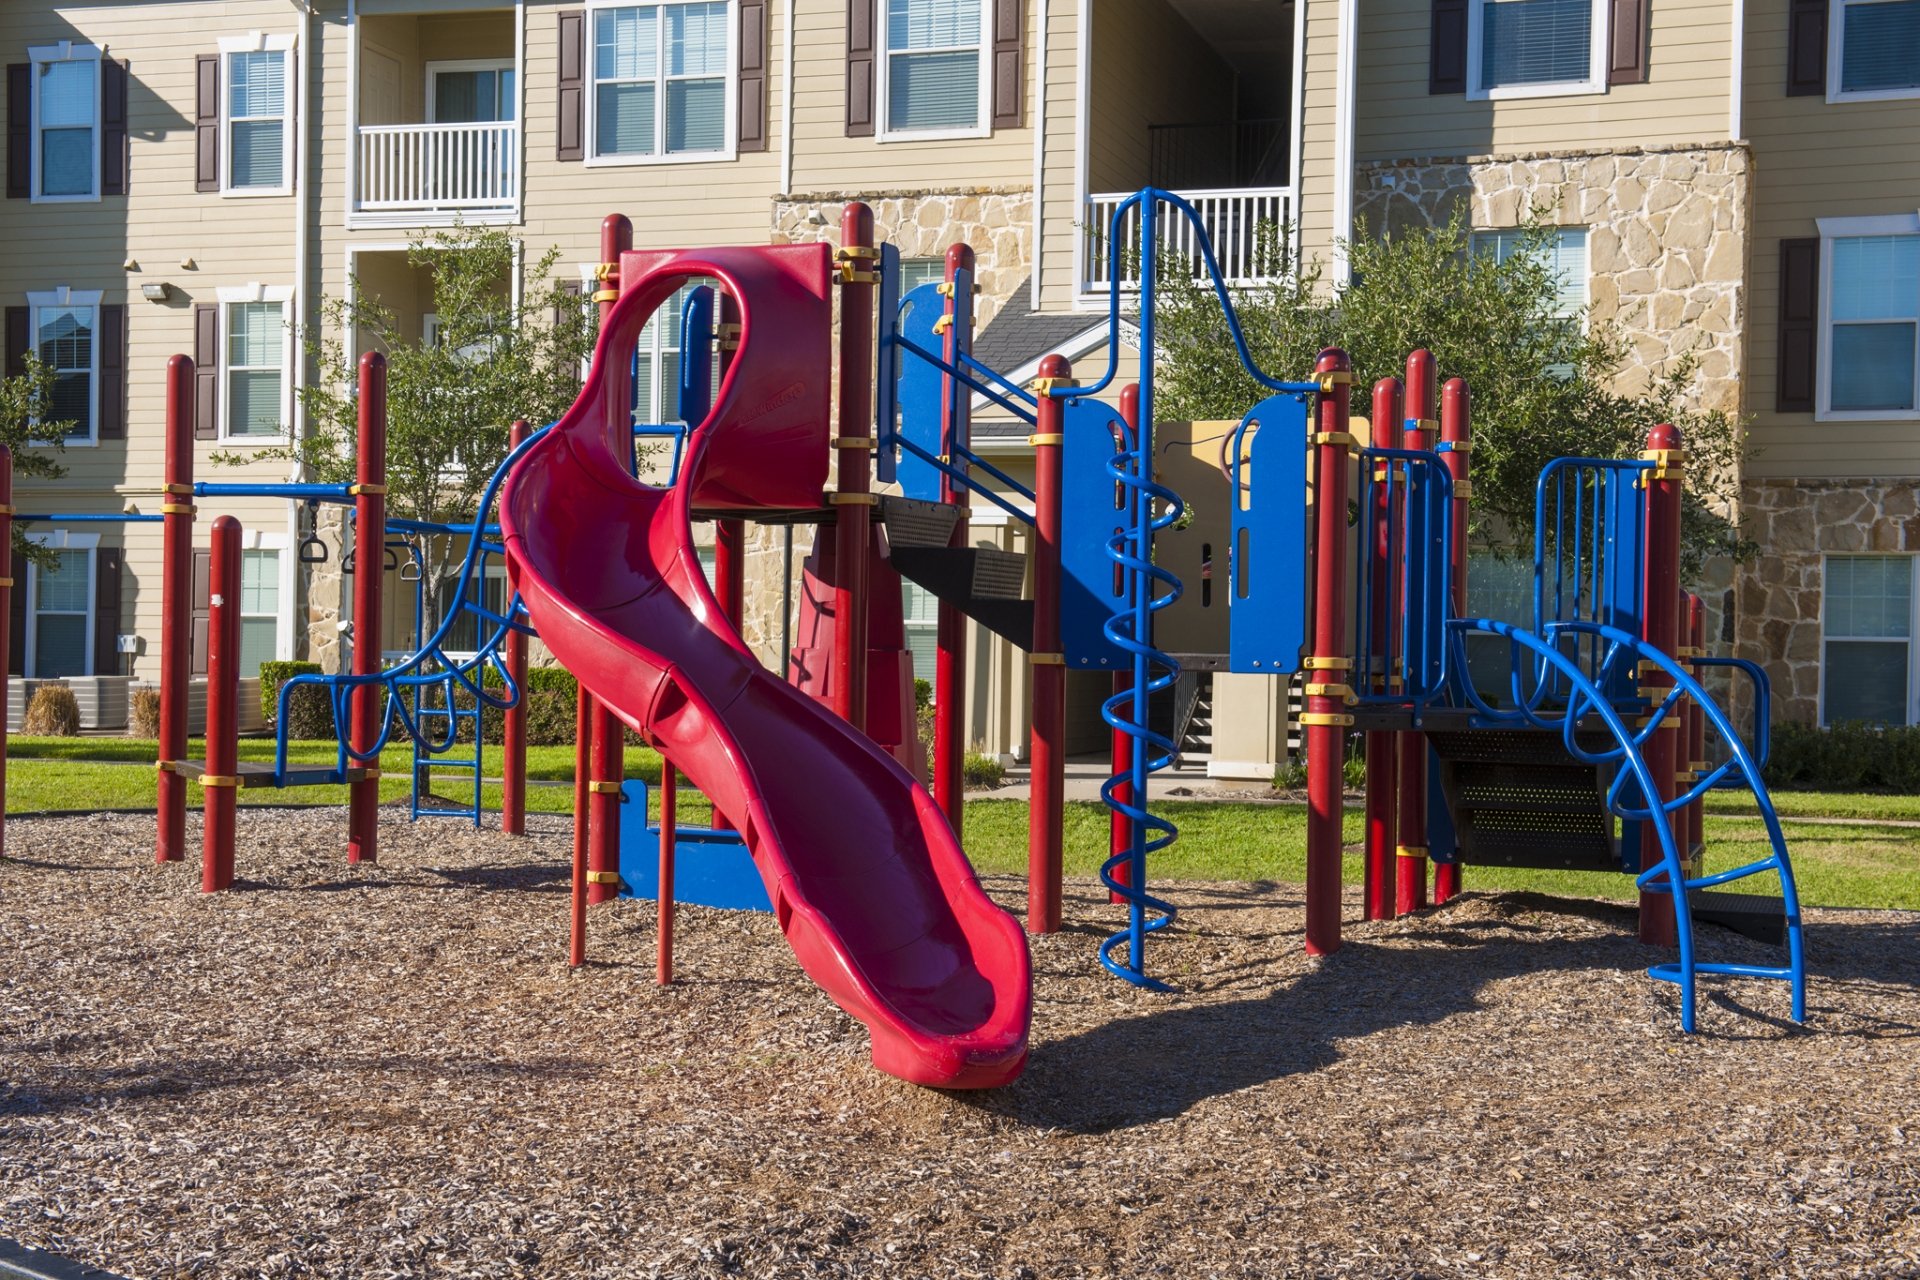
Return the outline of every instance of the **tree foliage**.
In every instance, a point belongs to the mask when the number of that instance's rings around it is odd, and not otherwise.
[[[551,248],[525,272],[529,285],[517,300],[511,287],[518,265],[512,238],[502,229],[457,226],[409,244],[408,265],[429,271],[438,326],[436,342],[403,330],[397,312],[354,282],[349,296],[323,302],[323,335],[303,334],[307,355],[326,375],[300,390],[308,431],[288,446],[216,459],[236,463],[275,455],[297,461],[320,483],[349,483],[355,478],[358,440],[357,372],[346,344],[356,337],[387,357],[387,477],[389,514],[434,524],[471,522],[485,486],[508,452],[510,425],[517,418],[541,427],[559,418],[578,396],[581,370],[596,337],[597,313],[553,274],[561,252]],[[443,537],[426,539],[422,548],[428,634],[436,624],[437,606],[465,554],[464,542]]]
[[[1692,356],[1681,356],[1641,394],[1620,394],[1610,384],[1627,351],[1617,326],[1563,310],[1549,253],[1554,228],[1534,220],[1522,228],[1519,246],[1503,260],[1470,252],[1469,232],[1458,217],[1442,228],[1384,237],[1357,236],[1348,246],[1353,283],[1330,291],[1318,260],[1231,294],[1255,362],[1273,377],[1305,379],[1323,347],[1340,346],[1354,361],[1353,412],[1370,413],[1370,388],[1378,378],[1404,375],[1406,355],[1421,346],[1435,353],[1440,381],[1463,377],[1470,387],[1473,434],[1473,539],[1497,550],[1531,548],[1539,471],[1554,457],[1636,458],[1652,426],[1669,421],[1680,429],[1687,458],[1683,553],[1689,578],[1713,555],[1752,556],[1734,524],[1745,431],[1735,415],[1696,408],[1688,396],[1699,370]],[[1239,418],[1265,394],[1240,365],[1213,290],[1193,283],[1184,263],[1168,262],[1159,313],[1159,416],[1214,419]],[[1266,228],[1264,259],[1269,268],[1283,266],[1284,229]]]
[[[71,420],[42,421],[42,414],[55,403],[57,375],[32,352],[27,354],[23,373],[0,379],[0,442],[11,451],[14,476],[56,480],[67,473],[46,450],[63,451],[65,437],[77,425]],[[27,541],[28,528],[16,521],[12,526],[12,550],[49,569],[57,567],[57,558],[41,544]]]

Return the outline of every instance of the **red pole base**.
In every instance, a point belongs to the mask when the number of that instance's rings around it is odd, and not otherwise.
[[[1343,731],[1339,726],[1308,726],[1309,807],[1307,829],[1305,945],[1309,954],[1330,955],[1340,948],[1344,781],[1342,773]]]
[[[1433,900],[1435,905],[1441,905],[1458,896],[1461,891],[1461,867],[1456,864],[1435,864],[1433,882]]]
[[[1394,870],[1396,834],[1398,774],[1396,744],[1392,732],[1371,731],[1366,734],[1366,835],[1363,897],[1365,920],[1391,919],[1394,915]]]

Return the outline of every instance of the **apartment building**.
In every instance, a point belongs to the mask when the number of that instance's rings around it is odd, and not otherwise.
[[[845,201],[866,199],[917,279],[957,240],[979,255],[981,352],[1013,371],[1053,350],[1104,367],[1105,217],[1122,195],[1150,182],[1191,195],[1236,279],[1253,277],[1252,232],[1262,220],[1290,225],[1302,250],[1338,263],[1338,237],[1359,218],[1373,231],[1441,221],[1463,207],[1494,249],[1532,206],[1551,207],[1569,304],[1626,328],[1633,387],[1693,351],[1704,403],[1753,416],[1760,452],[1748,466],[1744,522],[1763,557],[1709,570],[1715,644],[1769,664],[1780,716],[1915,717],[1913,552],[1920,550],[1915,331],[1920,322],[1919,16],[1917,0],[735,0],[648,4],[475,0],[150,0],[130,3],[10,5],[0,19],[8,73],[8,199],[0,209],[0,278],[9,366],[31,348],[61,371],[67,476],[18,486],[21,511],[150,512],[159,506],[163,361],[178,350],[200,360],[200,477],[285,479],[285,462],[250,458],[298,429],[300,386],[346,375],[304,359],[292,334],[356,280],[431,341],[431,284],[406,263],[408,241],[457,220],[507,226],[532,260],[557,245],[568,273],[591,271],[603,214],[626,212],[643,246],[834,239]],[[14,663],[27,676],[152,676],[159,651],[157,527],[39,523],[61,566],[17,572]],[[223,503],[247,526],[247,656],[339,658],[339,548],[313,566],[295,555],[315,526],[302,505]],[[1024,663],[976,628],[971,730],[986,748],[1017,756],[1025,740]],[[778,662],[783,558],[805,554],[807,530],[753,529],[748,639]],[[1018,478],[1027,466],[1023,436],[982,409],[981,449]],[[674,336],[665,324],[648,340],[649,416],[661,417]],[[1280,757],[1277,691],[1259,704],[1249,774]],[[1019,550],[1024,527],[982,510],[978,536]],[[930,603],[909,592],[910,641],[927,648]]]

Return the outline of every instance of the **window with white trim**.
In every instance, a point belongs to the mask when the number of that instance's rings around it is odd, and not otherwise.
[[[64,41],[54,46],[30,48],[31,85],[30,104],[30,192],[32,202],[98,201],[101,188],[101,51],[98,47]]]
[[[901,259],[900,264],[900,290],[902,298],[913,289],[927,283],[945,283],[945,257]]]
[[[593,38],[593,92],[589,95],[593,160],[606,161],[712,157],[732,155],[733,3],[716,2],[600,8],[591,11]]]
[[[286,435],[288,378],[287,369],[289,343],[283,301],[232,301],[224,303],[226,408],[224,429],[227,437],[243,439],[280,439]]]
[[[1554,269],[1558,284],[1555,314],[1562,317],[1577,316],[1588,304],[1587,243],[1589,229],[1582,227],[1554,228],[1543,248],[1549,264]],[[1497,263],[1506,261],[1525,244],[1525,234],[1520,228],[1471,232],[1470,251],[1473,255],[1490,254]]]
[[[1920,0],[1833,0],[1828,24],[1837,37],[1829,40],[1828,80],[1830,101],[1920,97]]]
[[[884,132],[891,135],[950,136],[984,133],[987,125],[988,51],[984,35],[988,23],[983,0],[886,0],[886,53],[882,61],[880,95],[885,108]]]
[[[904,624],[906,645],[911,655],[914,678],[934,683],[937,662],[938,600],[929,591],[915,583],[902,580]]]
[[[250,194],[283,193],[291,189],[289,170],[291,147],[288,135],[288,87],[291,50],[264,47],[226,53],[225,133],[226,189],[231,192]]]
[[[1468,56],[1468,98],[1480,100],[1606,92],[1607,0],[1470,0],[1469,9]]]
[[[36,679],[89,675],[92,649],[90,635],[94,593],[92,588],[93,550],[69,548],[50,551],[58,563],[53,569],[32,565],[32,673]]]
[[[1916,409],[1916,384],[1920,377],[1920,232],[1915,233],[1830,237],[1825,244],[1826,305],[1823,309],[1826,365],[1822,388],[1825,408],[1834,414],[1866,417],[1911,416]]]
[[[1913,557],[1904,555],[1872,556],[1833,556],[1825,558],[1823,600],[1822,725],[1854,720],[1886,725],[1904,725],[1910,723],[1913,613]]]
[[[90,444],[94,440],[97,404],[99,346],[96,335],[101,292],[64,289],[28,293],[34,352],[54,374],[53,404],[39,419],[44,422],[69,424],[63,438],[66,444]]]
[[[241,598],[241,633],[239,678],[257,678],[261,664],[277,659],[280,613],[280,551],[276,549],[251,549],[242,551]]]

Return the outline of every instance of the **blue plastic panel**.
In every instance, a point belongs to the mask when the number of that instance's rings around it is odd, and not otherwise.
[[[903,349],[897,353],[899,373],[896,385],[900,417],[899,436],[935,456],[941,455],[941,398],[944,373],[936,366]],[[923,350],[937,354],[943,351],[943,341],[932,330],[945,308],[936,283],[929,282],[910,291],[902,301],[897,332]],[[942,473],[916,455],[902,449],[896,475],[906,497],[924,501],[940,501]]]
[[[712,407],[712,348],[715,293],[711,286],[701,286],[690,291],[683,305],[681,359],[679,363],[679,384],[677,390],[677,419],[692,428],[704,422]]]
[[[1069,400],[1063,411],[1064,439],[1062,449],[1062,650],[1069,669],[1116,670],[1129,659],[1105,637],[1104,626],[1124,604],[1123,590],[1106,549],[1108,539],[1129,522],[1120,507],[1122,490],[1107,470],[1119,449],[1125,426],[1114,407],[1092,400]]]
[[[1243,419],[1241,478],[1246,490],[1232,504],[1232,532],[1228,555],[1229,669],[1236,673],[1289,674],[1298,669],[1305,634],[1306,466],[1308,398],[1305,393],[1287,392],[1264,399]]]
[[[738,832],[680,825],[676,827],[674,891],[675,901],[718,908],[772,912],[772,906],[759,872]],[[622,880],[620,897],[657,900],[660,839],[659,825],[624,819],[620,825],[619,873]],[[625,816],[642,817],[647,813],[648,787],[642,780],[627,780],[622,787]]]
[[[1430,860],[1436,864],[1449,865],[1457,861],[1458,839],[1454,820],[1442,786],[1440,757],[1429,743],[1427,752],[1428,762],[1427,841]]]
[[[896,481],[899,449],[896,438],[899,415],[896,378],[899,367],[899,349],[890,341],[899,318],[900,257],[897,246],[885,242],[879,248],[878,268],[881,279],[878,291],[877,311],[881,333],[876,362],[876,440],[875,477],[880,483],[889,484]]]

